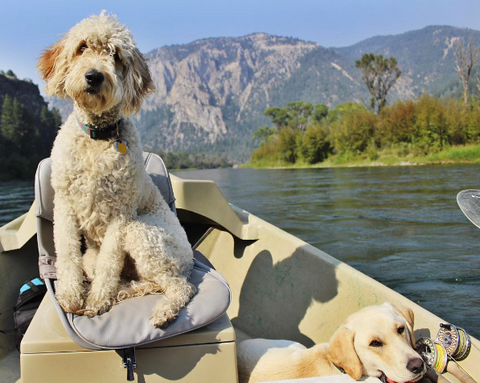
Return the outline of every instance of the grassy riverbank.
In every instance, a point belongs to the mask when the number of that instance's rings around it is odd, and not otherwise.
[[[397,149],[384,149],[371,153],[363,153],[357,156],[335,155],[331,155],[325,161],[315,164],[309,164],[305,162],[298,162],[291,164],[284,161],[270,161],[266,160],[253,163],[248,163],[242,166],[246,168],[319,168],[338,167],[361,166],[400,166],[423,165],[462,164],[480,164],[480,145],[471,145],[461,146],[452,146],[435,153],[426,155],[408,155],[400,156]]]

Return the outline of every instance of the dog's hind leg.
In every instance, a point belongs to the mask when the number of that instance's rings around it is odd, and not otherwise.
[[[151,289],[157,291],[163,291],[164,297],[154,309],[150,322],[157,327],[164,326],[174,319],[195,293],[195,287],[186,281],[193,265],[193,255],[188,241],[166,232],[162,227],[155,225],[158,218],[142,216],[138,221],[131,222],[127,227],[124,238],[125,249],[135,261],[135,266],[141,281],[151,282]]]
[[[164,295],[165,299],[161,301],[156,305],[150,318],[150,323],[155,327],[162,327],[166,326],[176,318],[182,308],[186,306],[196,291],[195,287],[187,281],[186,277],[174,277],[165,275],[160,282],[165,286]]]
[[[120,277],[124,263],[125,253],[122,248],[122,237],[124,222],[119,219],[109,224],[95,264],[95,275],[86,302],[84,314],[92,316],[106,312],[115,303],[120,281]]]

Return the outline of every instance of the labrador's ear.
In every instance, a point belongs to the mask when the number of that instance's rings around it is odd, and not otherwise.
[[[355,380],[359,380],[362,376],[363,370],[362,365],[354,347],[354,332],[342,325],[335,333],[331,339],[329,348],[327,354],[328,359],[335,365],[344,369],[347,374]]]
[[[405,319],[407,326],[408,333],[410,342],[412,347],[415,348],[415,337],[413,327],[414,329],[414,312],[410,308],[397,304],[391,304],[392,307],[394,311]]]

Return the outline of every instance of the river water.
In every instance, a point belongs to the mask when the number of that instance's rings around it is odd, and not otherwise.
[[[400,293],[446,320],[466,329],[471,335],[480,338],[480,231],[465,218],[456,204],[456,195],[461,189],[480,188],[480,166],[462,165],[458,166],[391,167],[276,170],[238,169],[221,169],[173,172],[181,178],[214,180],[230,202],[264,219],[356,268]],[[33,198],[33,186],[29,183],[0,184],[0,226],[27,210]]]

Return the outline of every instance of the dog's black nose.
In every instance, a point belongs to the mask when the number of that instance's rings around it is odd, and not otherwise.
[[[424,361],[420,358],[413,358],[409,360],[407,364],[407,369],[411,372],[417,374],[421,373],[424,369]]]
[[[104,80],[104,74],[94,69],[89,69],[85,74],[85,78],[88,85],[94,87],[101,85]]]

